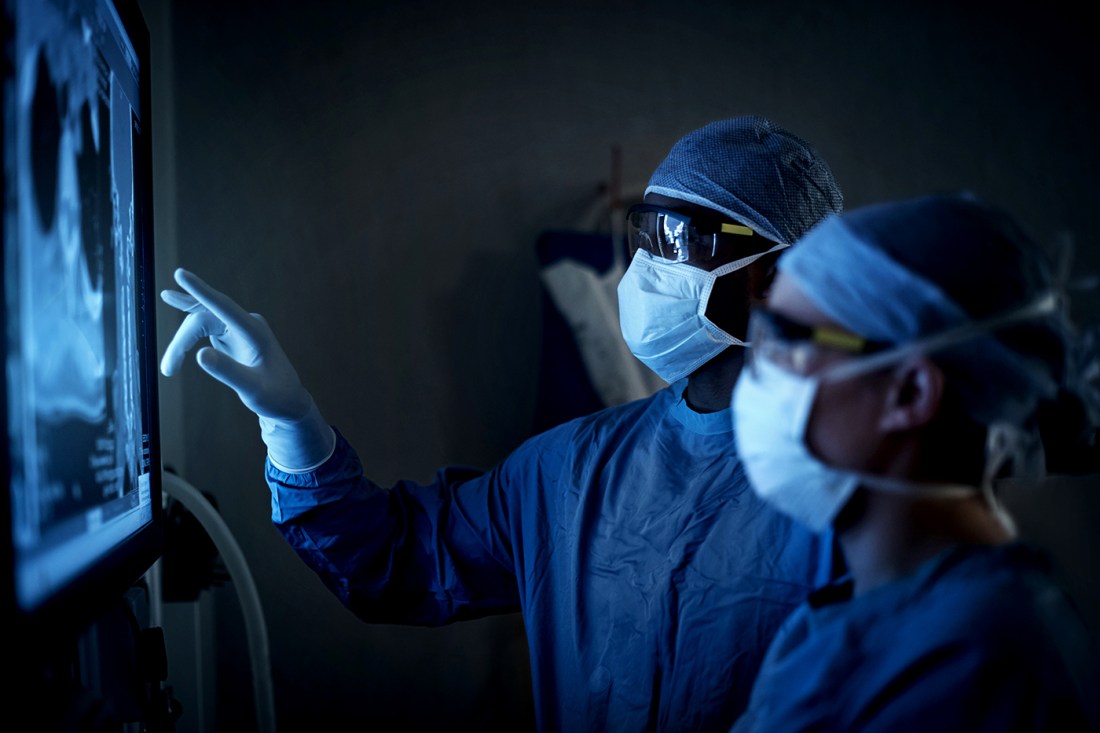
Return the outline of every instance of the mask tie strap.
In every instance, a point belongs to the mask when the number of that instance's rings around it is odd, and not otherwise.
[[[766,255],[789,247],[791,245],[783,244],[774,244],[770,249],[741,258],[716,268],[712,273],[715,277],[719,277],[749,266],[757,260]]]

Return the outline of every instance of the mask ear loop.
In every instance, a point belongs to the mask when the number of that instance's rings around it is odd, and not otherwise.
[[[710,296],[713,291],[714,284],[718,278],[749,266],[756,261],[768,254],[788,248],[791,245],[777,243],[768,250],[744,257],[721,266],[706,274],[711,280],[703,297],[700,304],[700,315],[704,315]],[[728,338],[729,345],[736,346],[750,347],[751,343],[746,340],[739,339],[714,326],[722,336]]]
[[[746,256],[723,265],[713,270],[711,274],[716,278],[747,267],[761,258],[768,254],[788,248],[790,245],[779,243],[765,251]]]

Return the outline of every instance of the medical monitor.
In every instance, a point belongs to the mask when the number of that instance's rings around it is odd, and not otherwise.
[[[14,624],[5,631],[77,632],[136,582],[159,556],[162,542],[152,232],[149,35],[135,0],[4,0],[3,136],[3,248],[0,308],[3,325],[3,465],[4,501],[0,503],[0,527],[4,532],[4,608]]]

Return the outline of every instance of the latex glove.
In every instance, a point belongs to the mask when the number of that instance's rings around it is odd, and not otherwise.
[[[304,387],[269,326],[260,314],[247,312],[231,299],[207,284],[191,272],[182,268],[175,270],[175,280],[185,292],[164,289],[160,296],[167,304],[188,314],[165,350],[161,363],[161,373],[170,377],[178,371],[188,351],[205,338],[211,344],[197,350],[196,360],[205,371],[234,390],[244,405],[259,417],[262,437],[273,465],[287,472],[302,472],[314,469],[330,457],[336,443],[334,431],[323,419],[312,397]]]

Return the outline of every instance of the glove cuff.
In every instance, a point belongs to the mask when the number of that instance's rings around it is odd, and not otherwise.
[[[334,431],[324,420],[313,400],[305,416],[296,420],[275,419],[260,417],[261,436],[268,449],[268,457],[276,468],[286,473],[303,473],[315,470],[328,460],[335,450],[336,440]]]

